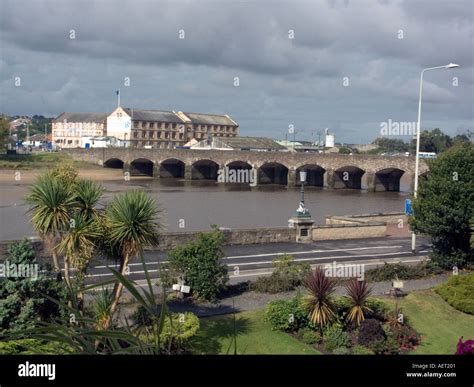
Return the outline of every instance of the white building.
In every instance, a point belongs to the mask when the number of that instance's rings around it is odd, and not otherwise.
[[[102,136],[106,135],[106,131],[107,113],[84,113],[64,112],[52,121],[52,142],[55,147],[66,148],[72,148],[83,147],[81,138],[86,136],[91,137]]]
[[[118,107],[107,117],[107,135],[125,141],[127,145],[139,148],[173,148],[177,146],[183,146],[192,139],[201,140],[206,139],[210,136],[217,137],[235,137],[238,133],[238,124],[227,115],[221,115],[154,110],[133,109]]]
[[[98,148],[119,147],[123,147],[125,146],[124,142],[112,136],[98,136],[94,137],[86,136],[81,137],[81,148]]]

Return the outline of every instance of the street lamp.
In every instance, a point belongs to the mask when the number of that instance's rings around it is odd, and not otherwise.
[[[303,170],[299,171],[301,186],[301,199],[299,205],[299,207],[297,208],[295,216],[299,218],[303,217],[304,218],[310,218],[311,216],[309,211],[306,207],[305,209],[304,198],[304,185],[306,181],[307,176],[307,172]]]
[[[418,184],[419,162],[420,137],[421,108],[423,77],[425,71],[433,70],[438,69],[450,69],[459,67],[459,64],[449,63],[448,65],[426,68],[421,71],[420,80],[419,98],[418,111],[417,130],[416,137],[416,152],[415,167],[414,190],[414,198],[418,197],[417,196]],[[412,252],[415,252],[416,246],[416,236],[414,231],[412,231]]]

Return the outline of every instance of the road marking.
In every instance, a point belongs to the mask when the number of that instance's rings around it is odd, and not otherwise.
[[[392,249],[404,247],[400,245],[394,246],[382,246],[366,247],[343,249],[321,250],[313,250],[298,252],[281,252],[250,255],[224,257],[223,260],[230,259],[248,258],[257,257],[273,256],[294,255],[309,254],[313,253],[330,252],[353,251],[369,250],[374,249]],[[98,269],[112,267],[117,269],[118,265],[111,266],[109,265],[93,266],[92,269]],[[153,262],[146,262],[147,265],[169,263],[169,261],[155,261]],[[133,266],[142,265],[142,263],[130,263],[129,266]]]
[[[313,258],[305,258],[295,259],[294,262],[309,261],[313,261],[331,259],[348,258],[371,257],[386,256],[395,255],[414,254],[411,252],[395,252],[394,253],[390,253],[368,254],[360,255],[338,256],[333,256]],[[259,262],[240,263],[236,264],[227,264],[227,266],[242,266],[253,265],[273,263],[273,261],[261,261]]]
[[[375,257],[386,256],[401,255],[414,254],[411,252],[396,252],[394,253],[366,254],[362,255],[337,256],[333,256],[313,258],[305,258],[295,259],[294,262],[327,260],[329,259],[348,258]],[[236,267],[253,265],[266,264],[273,263],[273,261],[262,261],[258,262],[254,262],[237,264],[227,264],[227,266]],[[104,273],[102,274],[90,274],[85,277],[91,277],[112,276],[112,273]],[[141,271],[132,271],[127,275],[136,274],[142,274],[146,272],[143,270]],[[150,273],[154,272],[158,272],[161,270],[151,269],[146,271]],[[419,252],[420,253],[428,252],[428,250],[424,250]],[[343,262],[347,264],[349,262]],[[234,278],[231,275],[230,278]],[[417,262],[418,260],[413,261]]]

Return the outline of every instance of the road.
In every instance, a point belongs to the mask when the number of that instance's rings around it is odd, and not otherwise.
[[[377,238],[350,240],[320,241],[303,244],[291,243],[277,243],[257,245],[229,246],[224,247],[225,256],[223,260],[229,269],[230,284],[254,279],[258,276],[270,274],[273,266],[272,261],[286,254],[291,254],[297,262],[304,262],[313,265],[331,263],[335,261],[339,263],[354,263],[365,264],[367,270],[385,262],[394,262],[401,261],[407,263],[414,263],[424,259],[430,250],[428,242],[422,238],[418,238],[417,251],[414,255],[411,251],[411,240],[407,238],[384,237],[386,238]],[[94,262],[89,271],[87,283],[95,283],[113,279],[110,268],[119,269],[115,262],[107,261]],[[152,279],[158,278],[159,272],[159,264],[168,262],[166,252],[146,251],[145,256],[146,266]],[[137,258],[130,263],[128,277],[142,284],[145,277],[142,265]]]

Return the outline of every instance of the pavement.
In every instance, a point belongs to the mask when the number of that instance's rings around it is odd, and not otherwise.
[[[200,317],[204,317],[227,314],[235,312],[239,312],[257,310],[265,308],[268,302],[279,299],[289,299],[295,296],[298,291],[285,292],[276,294],[260,293],[253,291],[246,291],[236,295],[222,298],[216,303],[210,303],[206,302],[196,303],[191,300],[175,301],[168,302],[168,306],[172,312],[178,313],[191,312]],[[446,281],[451,274],[447,273],[427,278],[404,281],[404,292],[429,289]],[[372,288],[372,296],[387,296],[392,287],[391,281],[387,281],[369,284]],[[121,307],[121,314],[129,318],[135,309],[136,305],[124,303]],[[343,286],[337,286],[335,293],[337,295],[342,295],[346,294]],[[304,295],[304,290],[299,291]]]

